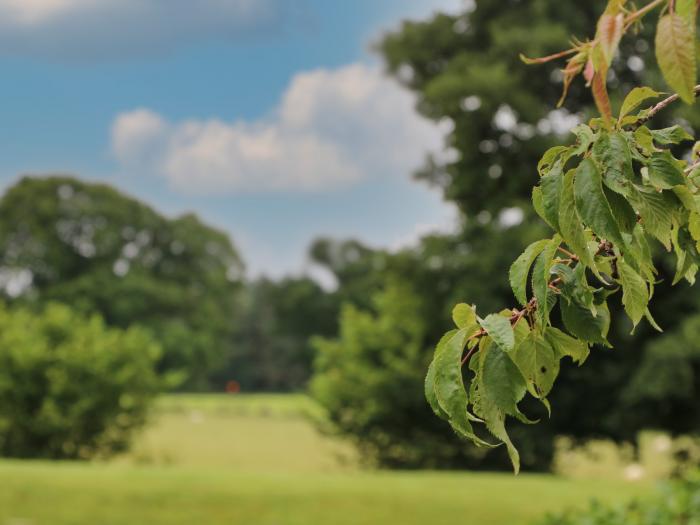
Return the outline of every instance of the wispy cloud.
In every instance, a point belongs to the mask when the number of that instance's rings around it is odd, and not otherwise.
[[[295,6],[293,0],[165,0],[0,0],[0,50],[1,54],[73,60],[98,60],[139,56],[166,51],[177,45],[204,40],[242,38],[279,29]]]
[[[315,191],[346,187],[366,178],[381,177],[406,177],[420,166],[428,153],[442,156],[445,128],[416,114],[414,96],[383,75],[378,68],[358,63],[332,70],[322,69],[298,74],[292,79],[277,109],[269,118],[253,121],[191,120],[174,123],[147,109],[139,109],[117,116],[112,129],[112,151],[124,168],[141,173],[155,172],[168,179],[172,187],[188,193],[291,191]]]

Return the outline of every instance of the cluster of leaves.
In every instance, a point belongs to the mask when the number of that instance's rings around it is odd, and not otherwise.
[[[622,37],[628,30],[638,28],[644,15],[659,6],[664,6],[658,24],[655,42],[657,61],[666,81],[685,102],[692,103],[695,96],[694,91],[696,74],[695,39],[698,2],[694,0],[654,0],[641,9],[631,10],[626,8],[627,0],[609,0],[607,7],[598,22],[595,39],[582,42],[575,40],[571,49],[547,57],[532,59],[520,56],[527,63],[542,63],[569,55],[573,55],[568,61],[566,67],[562,70],[564,89],[559,105],[563,104],[572,81],[580,74],[584,75],[587,85],[591,87],[595,102],[604,120],[609,122],[612,117],[612,110],[607,88],[608,74]]]
[[[680,125],[654,131],[645,124],[657,113],[679,97],[692,102],[695,95],[694,23],[696,1],[654,1],[634,13],[624,10],[624,0],[611,0],[599,23],[596,39],[576,46],[581,70],[565,69],[565,88],[584,67],[602,116],[573,130],[577,140],[572,146],[557,146],[547,151],[539,163],[540,184],[532,191],[534,209],[555,232],[553,237],[532,243],[510,268],[510,284],[521,308],[479,317],[475,307],[460,303],[452,314],[457,328],[442,337],[426,377],[425,394],[435,414],[448,421],[456,432],[479,446],[495,446],[475,433],[473,423],[484,423],[489,432],[506,446],[515,470],[519,471],[519,455],[504,426],[508,416],[533,424],[517,407],[528,393],[551,411],[547,398],[559,373],[561,359],[567,356],[582,365],[594,343],[609,346],[607,336],[610,325],[609,297],[621,292],[622,303],[635,328],[644,317],[660,331],[648,308],[658,273],[651,256],[654,241],[676,256],[675,283],[683,279],[693,283],[700,264],[700,215],[698,143],[689,162],[674,157],[671,147],[693,139]],[[665,3],[657,38],[657,56],[668,83],[679,92],[650,108],[637,112],[645,102],[661,95],[650,88],[634,88],[624,100],[617,119],[613,119],[605,85],[606,74],[622,35],[648,11]],[[564,331],[552,325],[556,305]],[[473,377],[466,388],[463,369],[467,365]]]

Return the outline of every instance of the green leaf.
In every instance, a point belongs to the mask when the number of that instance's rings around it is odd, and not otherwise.
[[[632,203],[638,212],[642,219],[642,223],[646,232],[655,237],[669,250],[671,249],[671,231],[674,220],[674,208],[677,208],[676,203],[672,200],[667,192],[660,193],[655,191],[650,192],[636,191],[629,197]]]
[[[532,199],[533,207],[538,215],[551,227],[554,228],[553,225],[548,222],[545,211],[542,192],[542,188],[539,186],[534,186],[532,192]]]
[[[555,298],[549,287],[551,272],[554,262],[553,260],[561,243],[561,239],[557,234],[547,245],[537,258],[533,269],[532,280],[533,294],[537,301],[537,317],[543,324],[549,324],[549,314],[554,304],[550,299]]]
[[[548,173],[541,178],[542,198],[543,211],[547,222],[552,226],[554,230],[559,231],[559,206],[563,177],[562,167],[561,162],[557,162]]]
[[[533,396],[539,399],[544,398],[551,390],[559,372],[559,358],[549,342],[544,339],[541,334],[534,331],[515,349],[512,358],[528,384],[528,389]]]
[[[601,176],[593,161],[588,158],[583,160],[577,169],[574,184],[574,192],[576,207],[583,222],[593,229],[598,236],[606,239],[621,247],[624,242],[609,204],[603,192]]]
[[[511,440],[505,428],[505,413],[500,410],[491,396],[487,395],[481,397],[480,408],[481,406],[481,415],[488,430],[497,438],[503,442],[506,446],[515,474],[518,474],[520,469],[520,457],[518,452]]]
[[[632,89],[626,97],[621,107],[619,119],[620,120],[640,106],[645,101],[651,98],[657,98],[662,94],[648,87],[637,87]]]
[[[457,332],[457,330],[453,330],[446,333],[441,339],[436,348],[434,358],[431,362],[426,376],[424,385],[425,391],[425,397],[434,413],[439,417],[445,420],[449,420],[449,415],[443,410],[438,401],[435,391],[435,378],[436,358],[443,350],[446,344]]]
[[[541,176],[548,172],[554,164],[563,154],[567,152],[570,148],[566,146],[554,146],[546,151],[538,163],[538,172]]]
[[[590,354],[589,346],[586,342],[576,339],[553,327],[548,327],[545,332],[545,338],[556,352],[561,356],[569,356],[579,366],[583,364]]]
[[[438,404],[447,416],[452,427],[458,434],[469,439],[478,444],[485,445],[483,441],[475,435],[467,414],[468,397],[465,388],[462,375],[462,355],[468,338],[480,328],[476,324],[471,327],[459,330],[446,340],[435,358],[434,373],[434,388]]]
[[[700,249],[700,213],[696,212],[690,213],[688,229],[692,237],[698,244],[698,248]]]
[[[550,241],[546,239],[531,243],[511,266],[509,273],[511,287],[516,298],[523,306],[527,304],[527,279],[532,265],[537,257],[547,245]]]
[[[452,318],[455,324],[459,328],[465,328],[474,325],[477,321],[475,309],[474,307],[464,303],[459,303],[453,309],[452,314]]]
[[[491,314],[480,322],[481,325],[486,331],[500,349],[505,352],[511,352],[515,345],[515,337],[513,328],[508,318],[498,314]]]
[[[695,98],[694,89],[696,78],[696,72],[694,24],[689,24],[681,15],[670,13],[663,16],[659,21],[655,42],[657,60],[666,81],[686,103],[692,104]]]
[[[654,143],[653,136],[650,130],[645,126],[641,126],[633,132],[633,136],[634,142],[638,148],[642,151],[644,155],[649,156],[657,150],[657,149]]]
[[[620,133],[615,132],[611,133],[602,133],[597,140],[592,148],[593,157],[600,167],[604,184],[612,190],[622,195],[628,195],[634,178],[631,153],[627,139]]]
[[[691,212],[696,212],[700,211],[699,203],[696,199],[696,195],[692,191],[688,185],[688,184],[673,186],[673,192],[678,199],[683,205],[685,209]]]
[[[698,7],[697,0],[675,0],[675,11],[691,28],[695,32],[696,23],[697,7]]]
[[[572,301],[570,304],[565,301],[561,301],[560,306],[563,324],[569,333],[578,338],[591,343],[597,343],[609,346],[607,339],[610,323],[610,315],[606,304],[596,305],[597,315],[593,315],[590,310],[576,301]]]
[[[644,280],[631,266],[626,263],[624,259],[618,259],[617,265],[621,284],[623,291],[622,301],[626,312],[636,327],[644,316],[649,302],[649,292],[647,284]]]
[[[650,130],[650,134],[656,142],[664,145],[671,144],[677,144],[684,141],[690,141],[694,140],[694,137],[688,133],[685,129],[678,125],[674,125],[674,126],[657,130]]]
[[[526,391],[526,382],[520,371],[509,356],[496,345],[490,345],[484,349],[485,355],[482,356],[481,369],[479,376],[481,397],[487,395],[492,398],[499,410],[508,415],[518,417],[522,415],[516,405],[524,398]]]
[[[658,189],[670,189],[678,185],[686,185],[686,180],[683,171],[682,164],[678,161],[667,151],[652,154],[648,167],[649,182]]]
[[[619,229],[623,233],[631,234],[637,222],[637,214],[624,196],[604,188],[604,194],[609,203]]]
[[[593,267],[593,257],[589,251],[583,225],[576,209],[574,194],[574,184],[575,170],[570,170],[564,177],[562,184],[562,191],[560,199],[559,212],[559,220],[560,232],[565,242],[572,251],[578,256],[581,263],[588,267]]]

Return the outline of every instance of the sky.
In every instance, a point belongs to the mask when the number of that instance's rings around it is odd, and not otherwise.
[[[411,174],[421,166],[427,154],[448,155],[443,142],[449,124],[429,122],[415,112],[415,97],[383,74],[381,60],[370,50],[374,41],[405,18],[422,19],[437,11],[458,12],[463,0],[119,0],[0,0],[0,185],[5,188],[23,174],[66,174],[108,182],[170,216],[193,210],[207,222],[228,232],[245,260],[249,276],[279,276],[308,271],[307,249],[315,237],[357,238],[373,246],[394,248],[414,242],[422,233],[453,228],[457,212],[435,191],[411,179]]]

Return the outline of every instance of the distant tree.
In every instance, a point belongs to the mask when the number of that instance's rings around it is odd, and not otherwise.
[[[155,373],[155,364],[160,356],[160,347],[146,331],[138,327],[125,330],[107,327],[97,315],[85,317],[62,305],[48,304],[37,312],[0,306],[0,455],[19,458],[84,459],[108,456],[127,448],[132,431],[144,423],[150,401],[163,384]]]
[[[169,220],[144,204],[104,184],[91,183],[68,177],[24,178],[6,191],[0,202],[0,283],[3,295],[12,303],[39,305],[52,301],[64,302],[83,312],[99,312],[110,326],[125,327],[137,324],[150,329],[164,349],[158,369],[186,381],[189,388],[205,387],[207,374],[220,364],[231,345],[243,268],[241,260],[227,235],[204,224],[192,214]]]
[[[297,391],[305,387],[311,374],[314,353],[310,341],[312,335],[332,335],[337,331],[338,301],[334,294],[325,291],[311,278],[289,278],[274,281],[264,278],[249,283],[242,294],[238,328],[233,346],[224,365],[213,374],[212,381],[218,388],[230,380],[238,381],[243,391]]]

